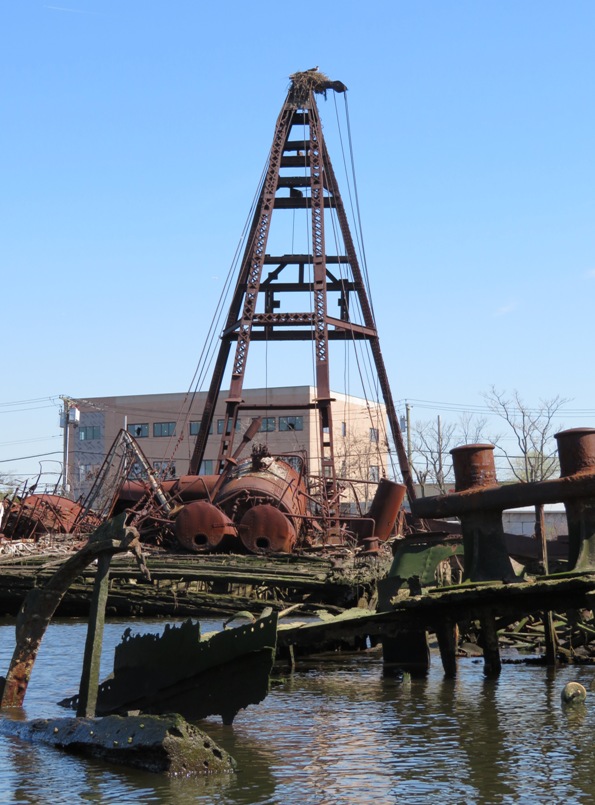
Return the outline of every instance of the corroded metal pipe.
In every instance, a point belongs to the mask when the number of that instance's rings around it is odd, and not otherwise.
[[[569,570],[595,570],[595,500],[592,496],[565,501],[569,541],[568,554]],[[561,477],[566,478],[595,473],[595,428],[575,428],[559,432],[555,436],[557,441],[561,472]]]
[[[381,478],[366,518],[375,520],[374,537],[380,541],[385,541],[390,537],[407,490],[405,485],[393,482],[385,478]]]
[[[482,511],[487,508],[501,511],[506,509],[560,502],[588,497],[595,497],[595,472],[584,472],[573,476],[531,483],[513,483],[500,486],[479,487],[466,490],[460,493],[455,492],[447,495],[417,498],[412,508],[413,513],[419,518],[436,518],[457,517],[467,513]]]
[[[463,534],[464,556],[464,578],[473,581],[502,580],[512,581],[516,578],[505,545],[501,510],[488,510],[463,514],[460,519]],[[496,485],[497,481],[493,452],[495,446],[487,444],[473,444],[454,448],[451,452],[455,477],[455,489],[459,492],[470,490],[477,490]]]

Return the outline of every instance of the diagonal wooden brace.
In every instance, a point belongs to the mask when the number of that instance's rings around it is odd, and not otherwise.
[[[48,581],[44,587],[31,589],[25,598],[17,617],[16,630],[16,643],[9,669],[5,679],[0,677],[0,708],[22,706],[35,660],[44,634],[58,606],[67,590],[84,568],[96,559],[102,557],[139,549],[139,535],[136,529],[125,525],[127,514],[125,512],[103,524],[90,536],[86,545],[64,563]]]

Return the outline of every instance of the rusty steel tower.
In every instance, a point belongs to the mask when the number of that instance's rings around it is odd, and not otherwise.
[[[221,341],[189,470],[190,474],[197,474],[203,458],[214,413],[231,349],[235,345],[230,387],[216,469],[220,474],[233,458],[233,443],[240,406],[248,351],[252,341],[309,341],[314,343],[316,395],[322,475],[328,503],[336,502],[338,493],[334,454],[329,364],[329,342],[336,340],[365,340],[369,342],[404,482],[411,500],[415,495],[403,440],[389,385],[372,310],[367,294],[336,178],[324,139],[315,94],[347,91],[343,83],[330,80],[316,69],[292,74],[290,88],[278,118],[263,182],[254,213]],[[305,210],[308,216],[311,244],[309,253],[272,255],[266,253],[272,217],[275,210]],[[325,216],[334,211],[343,242],[344,254],[328,254],[325,233]],[[311,299],[310,310],[278,312],[280,295],[305,294]],[[353,294],[357,298],[364,323],[356,323],[349,317]],[[339,318],[329,316],[327,301],[329,293],[338,296]],[[289,267],[293,269],[291,280],[282,273]]]

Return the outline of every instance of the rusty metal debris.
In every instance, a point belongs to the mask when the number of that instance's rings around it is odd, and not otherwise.
[[[96,715],[105,715],[136,710],[146,713],[160,714],[177,712],[192,720],[220,714],[225,724],[231,724],[239,710],[263,700],[269,691],[269,678],[275,656],[277,633],[277,612],[249,623],[201,637],[199,622],[189,620],[177,626],[167,625],[162,635],[148,634],[134,634],[128,629],[115,649],[113,674],[99,686],[96,702]],[[59,704],[76,709],[81,705],[78,695]]]

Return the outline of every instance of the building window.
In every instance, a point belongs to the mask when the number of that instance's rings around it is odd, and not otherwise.
[[[89,481],[95,478],[99,469],[97,465],[89,464],[79,464],[79,482],[84,483],[85,481]]]
[[[175,422],[158,422],[153,424],[153,437],[162,437],[175,436]]]
[[[153,464],[153,470],[157,473],[161,479],[176,478],[175,463],[167,461],[155,461]]]
[[[201,475],[210,475],[214,474],[214,460],[202,460],[199,473]]]
[[[259,430],[259,432],[274,432],[276,428],[276,417],[263,417]]]
[[[380,478],[379,467],[378,465],[369,465],[369,480],[373,482],[379,482]]]
[[[96,440],[101,438],[101,430],[100,426],[84,426],[79,428],[79,440],[83,441]]]
[[[144,438],[149,436],[149,427],[148,423],[144,423],[140,424],[133,424],[129,425],[127,429],[130,434],[137,438]]]
[[[341,425],[341,435],[342,437],[346,437],[347,433],[347,427],[346,422],[342,422]]]
[[[198,435],[200,427],[201,421],[191,421],[189,424],[189,432],[190,436],[194,436]],[[213,434],[213,427],[212,422],[209,431],[209,435]]]
[[[217,419],[217,434],[222,435],[224,432],[225,419]],[[236,425],[235,429],[237,433],[241,428],[241,420],[239,417],[236,422]]]
[[[279,416],[279,431],[303,431],[303,416]]]
[[[377,428],[372,428],[369,429],[370,439],[370,441],[377,444],[379,440],[379,433]]]

